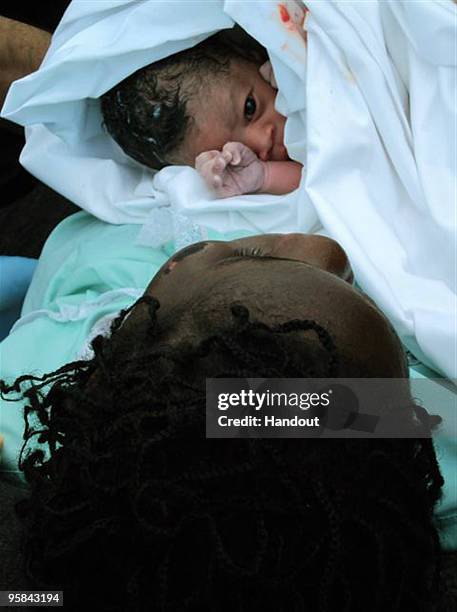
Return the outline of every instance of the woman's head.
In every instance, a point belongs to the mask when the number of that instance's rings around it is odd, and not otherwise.
[[[275,325],[294,319],[305,319],[314,321],[326,329],[332,337],[340,355],[340,377],[355,378],[365,377],[402,378],[407,376],[405,356],[400,342],[391,325],[371,300],[352,287],[352,273],[346,255],[336,242],[324,237],[299,234],[275,234],[246,238],[229,242],[202,242],[182,250],[169,260],[156,275],[145,292],[155,297],[161,305],[158,315],[159,337],[168,344],[184,340],[199,341],[212,332],[230,323],[230,305],[236,302],[244,304],[254,318]],[[124,326],[129,334],[141,333],[141,321],[145,308],[141,306],[130,315]],[[301,334],[300,342],[306,344],[308,351],[317,341],[314,333]]]
[[[255,238],[231,243],[201,243],[177,254],[158,272],[142,301],[115,327],[112,339],[96,338],[94,360],[70,365],[43,382],[51,390],[42,395],[39,386],[27,392],[29,418],[34,421],[47,454],[35,450],[23,459],[25,471],[32,488],[31,498],[20,507],[29,527],[29,569],[48,584],[65,585],[67,601],[78,607],[76,592],[90,592],[101,609],[272,611],[434,610],[438,588],[439,546],[431,515],[443,485],[430,439],[382,440],[205,440],[205,377],[273,377],[406,375],[402,351],[395,334],[374,306],[328,269],[349,280],[350,272],[343,252],[330,240],[292,235]],[[116,584],[116,594],[106,599],[111,584]],[[412,418],[415,411],[411,401],[405,408]]]

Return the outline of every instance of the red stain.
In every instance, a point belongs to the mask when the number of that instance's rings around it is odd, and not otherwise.
[[[287,9],[283,4],[280,4],[278,5],[280,17],[283,23],[286,23],[290,21],[290,15]]]

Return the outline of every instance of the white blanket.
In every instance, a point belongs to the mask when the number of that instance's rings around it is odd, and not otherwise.
[[[203,226],[223,231],[278,232],[316,230],[317,222],[347,250],[360,285],[386,313],[405,343],[427,364],[450,377],[456,377],[457,302],[456,297],[456,144],[455,85],[456,43],[456,7],[450,0],[404,1],[346,1],[308,0],[308,45],[280,19],[287,2],[170,0],[138,2],[105,0],[101,2],[73,1],[63,19],[40,71],[12,85],[2,115],[27,127],[27,143],[20,160],[29,171],[82,207],[113,223],[141,223],[141,241],[155,245],[176,233],[183,243],[204,236]],[[288,117],[285,140],[290,155],[305,164],[301,188],[286,196],[251,196],[216,201],[192,169],[175,167],[153,175],[125,156],[103,130],[97,98],[122,78],[148,63],[195,44],[217,30],[231,27],[236,21],[268,49],[279,87],[277,109]]]

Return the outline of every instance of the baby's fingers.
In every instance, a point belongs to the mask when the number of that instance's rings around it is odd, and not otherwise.
[[[211,162],[216,156],[220,155],[220,152],[216,150],[206,151],[201,153],[196,157],[195,162],[195,169],[201,173],[203,166]]]
[[[212,181],[211,181],[213,189],[217,189],[223,186],[223,180],[221,176],[216,174],[212,176]]]
[[[240,163],[243,151],[246,147],[242,143],[236,142],[229,142],[224,145],[222,152],[224,156],[230,157],[229,162],[232,165],[237,165]]]
[[[196,168],[207,184],[212,188],[217,189],[223,185],[223,177],[226,167],[226,162],[221,153],[218,150],[215,155],[203,154],[202,153],[196,161]]]
[[[224,171],[226,167],[230,160],[222,153],[219,153],[219,155],[213,159],[212,164],[212,168],[214,173],[218,175],[221,175]]]

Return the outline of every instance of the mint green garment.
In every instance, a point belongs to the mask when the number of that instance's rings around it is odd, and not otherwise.
[[[155,274],[176,250],[171,243],[157,249],[134,245],[140,229],[138,225],[116,225],[104,223],[83,211],[67,218],[55,228],[46,243],[24,302],[21,319],[0,345],[0,377],[10,383],[23,374],[42,375],[78,358],[94,325],[105,316],[114,317],[120,310],[129,306],[141,295]],[[24,428],[24,419],[17,403],[0,400],[0,432],[5,438],[0,458],[0,471],[23,477],[17,466]],[[209,231],[208,239],[229,240],[247,235],[246,231],[224,235]]]
[[[6,339],[0,344],[0,377],[10,383],[23,374],[42,375],[78,358],[94,325],[106,316],[114,317],[116,313],[132,304],[142,293],[160,267],[175,252],[172,243],[159,249],[137,246],[135,242],[139,229],[138,225],[110,225],[92,217],[83,211],[64,220],[53,232],[46,243],[35,274],[24,303],[21,320]],[[454,413],[444,415],[446,427],[442,427],[434,437],[440,464],[446,482],[443,498],[435,514],[443,547],[448,550],[457,549],[457,442]],[[22,411],[18,403],[2,401],[0,408],[0,431],[4,437],[4,448],[1,456],[0,471],[9,472],[12,477],[23,477],[17,466],[24,428]],[[416,367],[410,371],[413,377],[435,377],[433,373]],[[242,236],[247,233],[222,235],[211,232],[208,238],[227,240]],[[433,406],[432,412],[440,412],[440,406]]]

